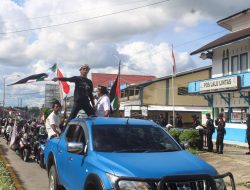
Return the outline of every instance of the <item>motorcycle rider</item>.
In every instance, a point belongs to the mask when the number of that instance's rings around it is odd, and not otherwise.
[[[53,110],[51,114],[50,114],[46,120],[45,126],[46,124],[46,129],[48,136],[48,138],[51,138],[52,136],[59,137],[61,132],[59,125],[60,127],[60,118],[59,114],[61,109],[61,103],[57,100],[52,103],[52,110]]]
[[[7,127],[6,132],[6,138],[7,144],[9,144],[11,135],[13,130],[14,125],[15,124],[11,121]]]

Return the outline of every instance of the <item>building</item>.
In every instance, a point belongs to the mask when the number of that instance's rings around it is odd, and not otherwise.
[[[211,79],[191,81],[188,86],[188,90],[189,94],[198,94],[206,96],[212,106],[213,115],[216,119],[219,112],[224,111],[226,115],[226,130],[227,132],[225,138],[229,143],[246,143],[246,126],[243,122],[246,120],[245,114],[249,112],[250,102],[250,67],[249,63],[250,57],[250,8],[249,8],[240,12],[218,21],[217,24],[222,27],[230,31],[229,33],[207,44],[191,53],[192,55],[201,53],[201,59],[212,59],[212,72]]]
[[[92,80],[94,88],[98,86],[99,85],[105,86],[107,87],[111,87],[113,82],[116,80],[117,74],[112,74],[96,73],[92,73]],[[127,75],[121,74],[120,77],[120,81],[121,87],[125,87],[127,85],[134,83],[145,82],[143,81],[151,80],[157,78],[154,76],[136,75]]]
[[[54,101],[52,100],[58,99],[56,100],[61,100],[60,93],[60,88],[58,84],[46,84],[45,87],[45,107],[47,108],[51,108],[51,103]]]
[[[128,87],[121,91],[121,105],[120,109],[124,111],[124,116],[142,115],[147,116],[151,119],[158,120],[160,114],[163,114],[167,120],[168,124],[173,117],[173,106],[172,75],[160,78],[159,78],[144,82],[129,85]],[[174,78],[174,106],[175,114],[178,113],[181,115],[186,127],[189,127],[192,123],[192,115],[197,115],[201,120],[202,116],[202,112],[206,112],[211,111],[210,107],[208,102],[204,96],[199,96],[188,94],[188,82],[191,80],[202,80],[210,78],[211,74],[211,65],[206,67],[200,68],[189,71],[178,73]]]

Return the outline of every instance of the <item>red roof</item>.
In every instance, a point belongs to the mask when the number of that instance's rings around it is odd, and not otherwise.
[[[106,86],[106,87],[112,82],[116,79],[117,75],[118,74],[112,74],[96,73],[92,73],[92,78],[93,86],[96,87],[98,85]],[[120,78],[120,83],[123,84],[129,84],[138,83],[154,79],[156,78],[155,76],[151,76],[135,75],[121,75]]]

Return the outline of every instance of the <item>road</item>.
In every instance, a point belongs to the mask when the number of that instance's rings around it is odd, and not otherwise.
[[[236,184],[236,189],[239,190],[250,190],[250,174],[249,170],[250,166],[250,156],[245,154],[248,150],[249,149],[245,148],[234,146],[225,146],[223,155],[219,154],[204,152],[205,153],[200,153],[199,156],[206,160],[209,163],[215,167],[220,174],[228,172],[232,172],[233,173]],[[226,181],[230,181],[227,178]]]
[[[46,170],[40,168],[40,167],[36,162],[32,162],[32,161],[26,163],[22,161],[20,157],[6,145],[6,141],[1,137],[0,138],[0,147],[3,151],[5,157],[14,170],[20,180],[22,185],[25,190],[48,190],[48,179]]]

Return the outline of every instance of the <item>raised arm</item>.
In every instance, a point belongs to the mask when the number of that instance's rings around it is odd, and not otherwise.
[[[55,82],[59,80],[60,81],[65,81],[72,82],[76,82],[76,77],[72,77],[68,78],[64,77],[55,77],[57,78],[53,78],[52,81],[56,81]]]

